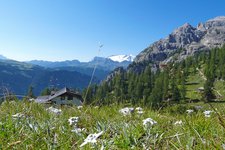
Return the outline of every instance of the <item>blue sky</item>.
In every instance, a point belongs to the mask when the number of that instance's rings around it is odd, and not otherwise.
[[[204,22],[209,19],[219,16],[225,15],[225,0],[206,0],[202,1],[192,0],[106,0],[0,0],[0,54],[13,59],[20,60],[27,60],[38,59],[56,61],[78,59],[82,61],[86,61],[91,60],[94,56],[98,55],[98,47],[100,42],[105,45],[100,52],[100,56],[107,56],[115,54],[131,54],[136,55],[153,42],[158,40],[166,36],[176,28],[188,22],[194,26],[199,22]]]

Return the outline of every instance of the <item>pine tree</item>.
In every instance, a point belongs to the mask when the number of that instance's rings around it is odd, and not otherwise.
[[[171,86],[171,90],[172,100],[178,102],[180,102],[180,97],[181,99],[180,92],[177,85],[174,77],[173,76],[171,83],[172,81]]]
[[[167,68],[163,73],[163,90],[162,88],[163,92],[163,100],[166,100],[168,96],[169,92],[169,72]]]
[[[28,90],[27,96],[30,98],[34,98],[35,97],[33,91],[33,86],[30,86]]]
[[[163,76],[161,73],[160,76],[156,79],[154,88],[153,89],[151,94],[148,98],[148,104],[155,108],[155,107],[159,107],[161,104],[163,100],[163,90],[162,92],[163,86]]]
[[[211,100],[214,98],[213,89],[212,91],[213,84],[212,86],[213,82],[209,79],[207,79],[204,85],[204,91],[203,95],[204,93],[203,97],[206,103],[207,102],[213,101]]]

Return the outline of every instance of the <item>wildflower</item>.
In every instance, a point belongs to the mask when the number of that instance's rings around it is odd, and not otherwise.
[[[47,110],[58,115],[61,114],[62,110],[61,112],[61,109],[57,109],[52,107],[47,108],[49,109],[45,109]]]
[[[29,101],[35,101],[35,99],[34,98],[30,98]]]
[[[82,106],[78,106],[77,109],[80,110],[84,107]]]
[[[21,113],[17,113],[17,114],[11,116],[14,118],[21,118],[25,116],[25,115]]]
[[[145,111],[137,111],[137,114],[142,115],[144,112]]]
[[[223,150],[225,150],[225,143],[223,144],[222,145]]]
[[[182,125],[183,124],[182,120],[178,120],[180,121],[177,121],[173,124],[176,125]]]
[[[84,128],[80,128],[76,127],[72,130],[70,131],[74,133],[75,133],[79,135],[80,135],[81,132],[87,130]]]
[[[93,107],[96,109],[97,109],[100,107],[98,106]]]
[[[200,110],[204,107],[200,106],[195,106],[193,107],[197,110]]]
[[[122,109],[119,111],[119,112],[124,115],[124,116],[129,115],[134,112],[134,108],[130,108],[126,107]]]
[[[57,135],[55,132],[54,137],[53,143],[56,144],[58,143],[58,133]]]
[[[137,107],[135,110],[137,111],[137,114],[142,115],[144,112],[142,108],[141,107]]]
[[[88,136],[80,146],[81,147],[82,147],[88,143],[96,143],[99,136],[100,137],[103,133],[103,131],[100,131],[102,132],[91,134],[88,135]]]
[[[140,107],[138,107],[134,110],[138,111],[142,111],[144,110]]]
[[[190,114],[194,112],[194,110],[190,109],[185,111],[189,114]]]
[[[156,124],[158,123],[154,120],[150,118],[145,119],[143,120],[143,124],[147,129],[147,127],[151,127],[155,124]]]
[[[71,117],[68,119],[69,125],[75,125],[76,126],[79,120],[79,117]]]
[[[206,117],[210,117],[210,116],[213,111],[209,110],[203,112],[205,116]]]
[[[28,123],[28,125],[31,129],[36,131],[37,133],[38,127],[37,126],[30,123]]]

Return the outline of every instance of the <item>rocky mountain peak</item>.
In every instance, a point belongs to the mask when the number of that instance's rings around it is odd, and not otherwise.
[[[225,25],[225,16],[221,16],[214,18],[207,21],[205,24],[206,29],[208,30],[212,28],[224,27]]]
[[[217,17],[216,17],[207,21],[207,22],[212,21],[225,21],[225,16],[219,16]]]
[[[225,16],[220,16],[209,20],[204,23],[199,23],[197,27],[196,28],[192,26],[188,23],[186,23],[176,29],[170,34],[165,38],[155,42],[148,47],[139,54],[135,59],[135,63],[147,62],[151,62],[156,63],[162,62],[166,63],[174,60],[174,56],[176,56],[176,60],[181,60],[185,58],[190,55],[192,55],[197,52],[205,50],[209,50],[212,48],[217,47],[221,47],[224,43],[225,45]]]
[[[185,23],[185,24],[176,29],[173,33],[186,32],[188,32],[192,30],[194,30],[196,29],[189,24],[190,23]]]

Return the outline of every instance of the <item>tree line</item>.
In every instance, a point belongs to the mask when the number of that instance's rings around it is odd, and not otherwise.
[[[221,48],[216,48],[209,51],[205,51],[194,55],[187,58],[179,62],[173,62],[166,64],[157,64],[160,69],[156,71],[152,69],[152,63],[147,64],[143,67],[141,72],[130,71],[126,71],[116,74],[112,79],[108,81],[104,81],[99,85],[92,85],[88,90],[88,92],[86,88],[83,92],[86,98],[85,103],[88,104],[99,104],[108,105],[114,103],[120,104],[121,103],[129,103],[133,105],[145,105],[154,107],[158,107],[164,105],[162,104],[179,103],[186,102],[186,98],[187,88],[186,90],[187,79],[190,74],[194,74],[198,73],[198,69],[204,70],[204,74],[206,78],[204,85],[204,91],[202,95],[202,100],[207,102],[212,100],[215,96],[212,89],[213,89],[214,81],[217,79],[225,80],[225,45]]]

